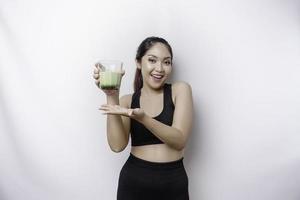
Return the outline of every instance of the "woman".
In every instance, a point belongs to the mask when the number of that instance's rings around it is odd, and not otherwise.
[[[138,48],[136,56],[136,71],[134,83],[134,93],[122,96],[119,100],[119,90],[104,90],[107,97],[107,104],[101,106],[100,110],[107,115],[107,137],[110,148],[115,152],[120,152],[125,149],[129,141],[129,134],[131,137],[131,152],[128,159],[120,172],[117,196],[117,200],[143,200],[152,199],[189,200],[188,187],[188,178],[183,163],[184,148],[188,139],[192,125],[193,107],[192,94],[191,87],[186,82],[178,82],[171,84],[165,83],[172,71],[172,65],[173,55],[171,47],[165,39],[157,37],[149,37],[144,40]],[[97,63],[94,72],[95,83],[99,86],[99,74],[100,68]]]

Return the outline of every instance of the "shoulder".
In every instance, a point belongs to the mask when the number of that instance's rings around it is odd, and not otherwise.
[[[172,92],[173,90],[175,94],[178,94],[180,90],[180,93],[184,91],[187,92],[191,92],[192,90],[190,84],[186,82],[182,81],[179,81],[172,84]]]
[[[120,99],[120,105],[121,105],[128,108],[130,107],[131,103],[132,95],[134,94],[125,94],[127,95],[123,95]]]
[[[179,81],[172,84],[172,98],[175,105],[178,101],[182,101],[179,99],[191,99],[192,97],[192,89],[189,83],[183,81]]]

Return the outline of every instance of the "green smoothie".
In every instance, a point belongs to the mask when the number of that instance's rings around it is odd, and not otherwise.
[[[101,89],[110,90],[114,90],[119,89],[120,84],[121,80],[121,73],[109,71],[100,71],[100,87]]]

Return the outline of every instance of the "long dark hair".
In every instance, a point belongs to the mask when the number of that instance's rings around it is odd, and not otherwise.
[[[136,57],[136,61],[140,63],[141,63],[142,59],[142,58],[146,53],[153,45],[157,43],[161,43],[165,45],[169,51],[171,55],[171,61],[173,58],[173,54],[172,49],[168,42],[164,39],[159,37],[148,37],[142,41],[137,50]],[[135,73],[134,86],[134,92],[136,92],[142,88],[143,86],[143,81],[141,71],[142,70],[137,68]]]

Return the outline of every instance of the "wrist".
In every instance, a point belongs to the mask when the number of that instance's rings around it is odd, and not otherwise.
[[[107,101],[107,104],[114,105],[119,105],[119,95],[107,95],[107,99],[106,97]]]

